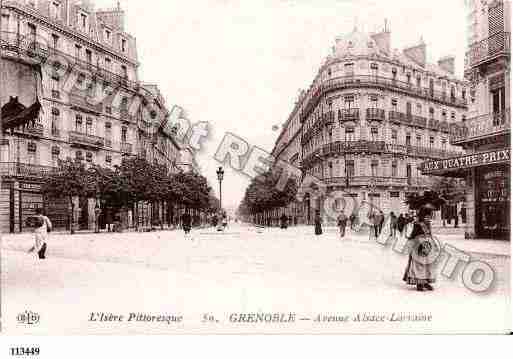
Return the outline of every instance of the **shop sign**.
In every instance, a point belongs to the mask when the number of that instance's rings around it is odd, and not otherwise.
[[[471,154],[459,157],[441,160],[429,161],[421,164],[420,168],[423,173],[427,173],[448,170],[453,170],[469,168],[491,164],[509,162],[510,160],[510,149],[501,149],[492,151],[474,154]]]
[[[37,191],[41,191],[41,185],[37,184],[27,183],[20,183],[19,188],[22,190]]]

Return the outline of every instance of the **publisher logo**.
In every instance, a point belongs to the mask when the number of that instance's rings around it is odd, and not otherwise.
[[[31,311],[26,311],[17,315],[17,320],[19,324],[30,325],[35,325],[39,323],[40,319],[40,315]]]

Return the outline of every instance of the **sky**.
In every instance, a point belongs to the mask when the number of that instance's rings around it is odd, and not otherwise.
[[[210,123],[211,135],[197,159],[203,174],[217,193],[218,187],[215,172],[219,165],[212,157],[226,132],[235,133],[252,145],[271,151],[280,132],[272,128],[281,125],[286,121],[301,88],[308,88],[324,59],[328,55],[336,37],[351,32],[355,26],[360,30],[370,32],[382,29],[386,18],[392,34],[392,47],[400,49],[417,44],[422,37],[428,48],[428,61],[433,62],[446,55],[456,55],[457,75],[462,76],[466,39],[466,26],[464,0],[439,0],[423,1],[401,0],[262,0],[258,1],[216,0],[121,0],[120,4],[126,13],[126,31],[136,37],[140,64],[139,77],[141,81],[158,85],[169,107],[176,104],[185,108],[192,122],[206,121]],[[223,185],[223,206],[237,208],[250,179],[242,174],[227,168]],[[96,8],[114,7],[117,0],[95,0]]]

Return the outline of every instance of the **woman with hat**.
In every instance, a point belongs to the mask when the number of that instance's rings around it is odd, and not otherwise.
[[[406,201],[412,208],[417,210],[417,218],[412,227],[411,232],[406,235],[412,245],[403,279],[409,285],[415,285],[417,291],[434,290],[432,286],[436,281],[433,265],[440,253],[440,249],[438,244],[432,236],[431,225],[431,221],[433,213],[439,206],[439,201],[436,195],[431,192],[427,192],[422,196],[413,196]]]

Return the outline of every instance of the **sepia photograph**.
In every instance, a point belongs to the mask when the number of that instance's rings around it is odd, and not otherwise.
[[[511,334],[510,106],[511,0],[384,1],[370,0],[196,0],[192,1],[80,0],[0,0],[0,334],[11,336],[258,334]],[[9,356],[40,356],[39,346],[9,346]]]

